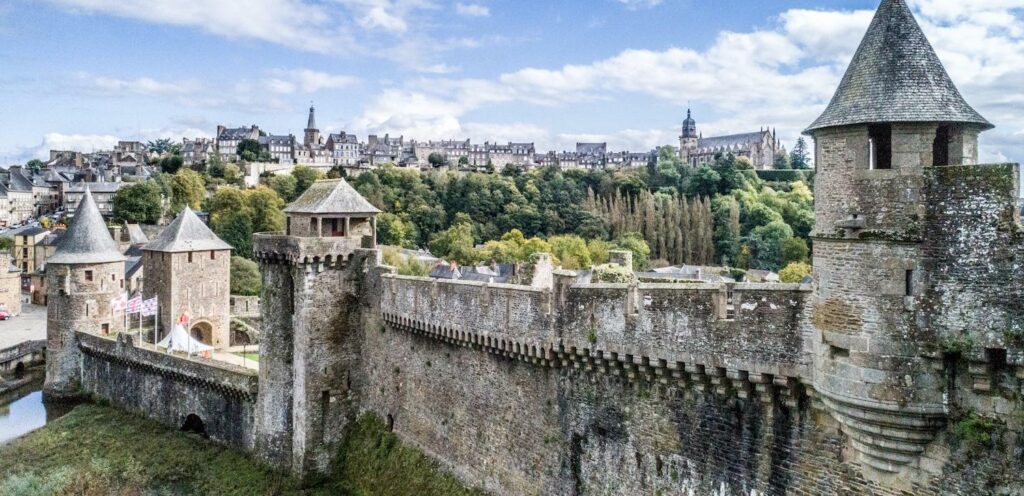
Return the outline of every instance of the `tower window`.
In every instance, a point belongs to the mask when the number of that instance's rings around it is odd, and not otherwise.
[[[210,253],[210,258],[211,260],[215,260],[216,258],[215,251],[211,250]]]
[[[936,132],[936,136],[934,140],[933,149],[933,166],[942,166],[951,165],[950,162],[949,150],[952,131],[949,126],[939,126]]]
[[[905,296],[914,296],[913,280],[914,276],[914,270],[905,270]]]
[[[193,261],[193,254],[194,253],[190,252],[188,254],[188,263],[192,263]]]
[[[85,280],[88,281],[93,281],[93,271],[91,270],[86,270],[85,273]]]
[[[892,131],[890,125],[871,125],[869,128],[869,168],[873,170],[887,170],[892,168]]]

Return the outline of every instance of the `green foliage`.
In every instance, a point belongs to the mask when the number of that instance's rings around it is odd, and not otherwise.
[[[958,335],[945,338],[942,342],[941,347],[943,352],[950,354],[960,354],[968,352],[974,347],[974,340],[972,336],[968,334],[964,335]]]
[[[464,167],[469,165],[469,161],[468,157],[464,156],[463,156],[459,158],[458,163],[459,165]]]
[[[474,245],[471,225],[467,222],[460,222],[441,232],[434,235],[429,244],[429,248],[432,254],[446,260],[454,261],[462,265],[472,265],[478,260]]]
[[[632,270],[641,271],[647,268],[649,263],[650,249],[647,243],[639,233],[628,233],[620,237],[616,242],[617,248],[632,252],[632,259],[633,265]]]
[[[969,449],[985,447],[990,447],[993,443],[993,436],[994,432],[997,428],[997,424],[994,420],[980,416],[972,412],[966,415],[954,425],[953,430],[958,439],[966,444]]]
[[[415,496],[428,495],[463,496],[486,494],[478,490],[465,488],[457,479],[444,473],[440,465],[417,450],[402,445],[397,436],[390,432],[386,424],[373,414],[364,414],[351,424],[345,436],[333,475],[334,480],[345,481],[339,486],[340,494],[363,495]]]
[[[753,256],[751,262],[751,267],[768,270],[778,270],[782,266],[783,258],[782,246],[785,241],[793,236],[793,230],[784,222],[777,220],[766,225],[755,228],[751,233],[749,241]]]
[[[236,154],[243,160],[247,162],[254,162],[258,161],[262,162],[269,161],[271,157],[268,152],[260,145],[258,140],[252,139],[246,139],[241,141],[237,147]]]
[[[112,200],[112,212],[114,220],[120,222],[153,224],[157,223],[161,215],[161,188],[155,181],[144,181],[123,187],[116,192]]]
[[[159,166],[162,172],[168,174],[175,174],[183,167],[184,163],[182,157],[179,155],[169,155],[159,160]]]
[[[377,216],[377,239],[379,244],[407,247],[411,247],[411,230],[399,216],[391,213],[383,213]]]
[[[431,152],[428,157],[428,162],[432,167],[437,168],[444,166],[446,162],[444,156],[437,152]]]
[[[190,169],[184,168],[177,171],[169,180],[169,184],[171,191],[170,209],[173,214],[182,211],[187,206],[195,210],[199,210],[205,196],[205,183],[201,175]]]
[[[32,170],[38,172],[45,167],[45,163],[41,160],[37,159],[32,159],[26,162],[26,167]]]
[[[793,149],[790,154],[790,164],[793,169],[810,169],[810,162],[808,148],[806,141],[803,137],[799,137]]]
[[[780,281],[784,283],[797,283],[801,282],[803,278],[811,274],[812,269],[809,264],[802,262],[791,262],[782,269],[779,273]]]
[[[617,264],[605,264],[594,267],[592,274],[592,282],[597,283],[605,283],[628,284],[635,282],[636,278],[634,272],[631,268],[622,266]]]
[[[792,168],[789,155],[783,153],[779,153],[775,155],[773,163],[773,168],[777,170],[787,170]]]
[[[261,277],[257,263],[239,256],[232,256],[230,263],[230,290],[232,295],[256,296],[260,294],[261,288]]]
[[[162,138],[152,141],[148,141],[146,145],[147,150],[151,153],[162,154],[166,153],[170,153],[174,144],[171,139],[167,138]]]
[[[268,182],[270,188],[274,190],[279,196],[287,202],[295,201],[296,196],[297,180],[292,174],[284,174],[271,177]]]
[[[260,186],[253,189],[243,190],[233,187],[220,187],[206,204],[210,217],[210,226],[217,235],[235,248],[235,254],[250,259],[252,255],[252,234],[259,232],[278,232],[284,230],[285,216],[282,210],[285,204],[278,194],[270,188]]]
[[[809,250],[806,241],[801,238],[793,237],[783,241],[781,248],[782,265],[787,265],[791,263],[800,263],[807,262],[809,255]]]
[[[298,198],[317,180],[324,178],[324,174],[322,172],[307,166],[300,166],[295,167],[290,174],[296,179],[295,193],[294,198]]]
[[[593,264],[593,262],[590,251],[585,240],[579,236],[569,235],[550,237],[547,241],[551,248],[551,253],[562,267],[566,269],[583,269],[590,268]]]

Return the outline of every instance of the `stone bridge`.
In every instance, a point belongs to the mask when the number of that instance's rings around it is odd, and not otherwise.
[[[39,365],[45,362],[46,340],[37,340],[35,341],[27,341],[12,347],[0,350],[0,376],[15,377],[19,376],[30,367]]]

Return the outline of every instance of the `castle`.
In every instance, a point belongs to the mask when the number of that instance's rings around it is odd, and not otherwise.
[[[116,326],[103,311],[117,282],[116,257],[92,213],[76,221],[52,262],[47,395],[88,393],[174,426],[202,424],[209,436],[298,474],[326,473],[355,417],[376,414],[404,443],[424,452],[462,481],[495,494],[870,494],[877,495],[1014,493],[1024,484],[1019,468],[1024,436],[1020,394],[1024,391],[1024,237],[1017,206],[1019,172],[1016,164],[977,165],[977,135],[992,126],[962,99],[903,0],[884,0],[826,112],[806,130],[816,141],[816,212],[813,284],[580,284],[574,272],[555,270],[539,259],[521,286],[400,276],[383,264],[372,233],[377,210],[342,180],[320,181],[289,207],[287,231],[255,235],[254,250],[264,279],[259,373],[137,348],[127,336],[97,336],[97,326]]]
[[[700,167],[712,164],[719,155],[732,154],[737,157],[744,157],[749,158],[754,169],[759,170],[771,169],[778,154],[785,153],[785,148],[781,144],[777,137],[774,129],[767,129],[763,128],[757,132],[704,138],[702,133],[698,133],[696,122],[689,109],[686,118],[683,122],[681,134],[679,140],[679,156],[682,161],[692,167]]]

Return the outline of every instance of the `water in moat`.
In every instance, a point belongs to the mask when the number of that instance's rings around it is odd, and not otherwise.
[[[76,405],[67,403],[44,402],[42,393],[43,377],[33,379],[23,386],[16,389],[0,395],[0,445],[4,444],[43,426],[69,412]]]

